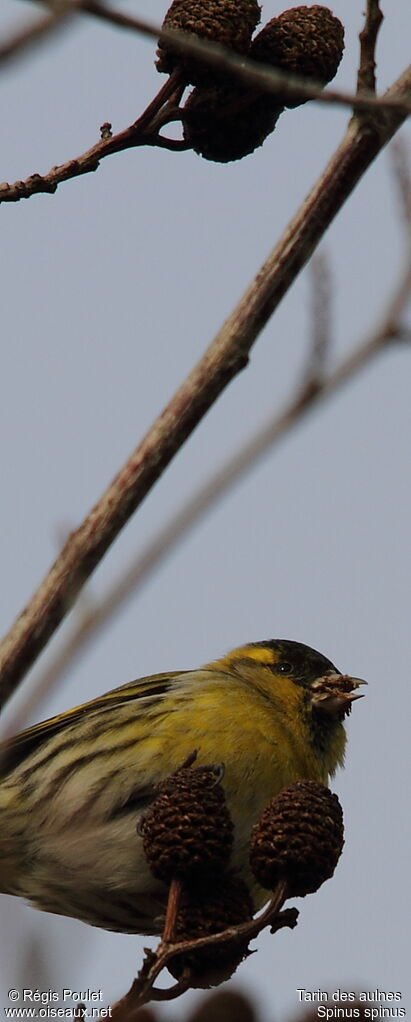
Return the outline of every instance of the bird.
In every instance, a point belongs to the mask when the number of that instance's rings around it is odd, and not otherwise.
[[[21,897],[40,910],[74,918],[114,932],[156,934],[161,932],[167,896],[167,885],[153,876],[145,859],[138,823],[155,796],[156,786],[196,751],[198,765],[224,764],[223,789],[234,827],[233,867],[247,884],[257,909],[267,901],[268,893],[259,887],[249,867],[249,833],[271,798],[295,781],[309,779],[325,785],[343,763],[346,741],[345,720],[364,680],[340,673],[328,658],[303,643],[286,639],[272,639],[244,644],[198,669],[156,674],[133,681],[27,729],[0,745],[0,892]]]

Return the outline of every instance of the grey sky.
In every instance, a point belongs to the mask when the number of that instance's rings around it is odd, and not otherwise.
[[[237,983],[259,992],[268,1020],[287,1016],[297,1007],[296,987],[399,990],[410,1011],[408,920],[409,878],[410,556],[410,354],[396,345],[289,436],[200,525],[98,641],[92,651],[38,713],[45,717],[143,673],[196,666],[242,641],[284,636],[309,643],[331,658],[341,670],[369,679],[366,698],[353,707],[346,768],[332,783],[344,806],[347,843],[334,880],[303,902],[297,931],[259,938],[257,954],[239,970]],[[198,357],[267,254],[343,134],[348,111],[311,105],[284,114],[264,147],[238,164],[216,166],[190,154],[141,149],[108,159],[96,173],[60,186],[55,196],[41,196],[2,208],[2,369],[1,373],[2,465],[1,619],[4,631],[35,588],[55,554],[62,535],[80,521]],[[87,20],[2,74],[2,179],[13,181],[77,155],[97,140],[99,125],[109,119],[116,131],[132,122],[162,83],[153,66],[153,42]],[[309,335],[309,277],[306,271],[297,282],[255,346],[250,365],[213,408],[113,548],[90,583],[89,599],[99,594],[214,467],[281,405],[299,375]],[[387,151],[365,177],[323,242],[333,270],[335,355],[342,355],[376,323],[402,264],[403,243]],[[47,958],[46,988],[103,989],[104,1003],[112,1003],[130,984],[145,941],[92,930],[79,923],[41,915],[12,899],[0,900],[0,925],[5,937],[0,973],[0,1004],[8,1007],[7,990],[40,983],[28,946]],[[378,50],[380,87],[387,87],[409,62],[411,12],[407,0],[387,4]],[[336,0],[333,9],[346,26],[346,54],[335,84],[353,89],[363,6],[354,0]],[[31,5],[2,0],[1,30],[32,13]],[[138,0],[127,9],[160,21],[166,7],[161,0]],[[189,995],[179,1005],[163,1009],[165,1018],[186,1012]],[[263,22],[283,9],[266,0]],[[402,132],[410,150],[410,128]]]

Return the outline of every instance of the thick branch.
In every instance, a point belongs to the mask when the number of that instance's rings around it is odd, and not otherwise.
[[[322,236],[368,167],[404,120],[405,114],[395,111],[386,112],[377,119],[374,115],[370,124],[353,119],[343,140],[318,182],[202,358],[179,389],[83,523],[68,539],[60,555],[31,601],[4,640],[1,648],[2,704],[5,703],[72,605],[80,589],[130,516],[225,387],[247,363],[249,353],[259,333],[311,255]],[[411,67],[389,91],[387,95],[408,101],[411,97]]]

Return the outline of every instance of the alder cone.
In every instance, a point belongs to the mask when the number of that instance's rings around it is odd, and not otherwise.
[[[159,784],[157,795],[140,821],[139,830],[143,838],[144,852],[153,875],[167,883],[174,877],[187,879],[220,873],[228,867],[233,845],[233,825],[226,803],[223,789],[219,781],[220,773],[218,768],[205,766],[193,769],[182,767]]]
[[[287,880],[287,897],[304,896],[315,891],[333,875],[344,844],[343,812],[337,796],[320,783],[312,781],[299,781],[285,789],[270,802],[252,831],[250,846],[250,864],[256,878],[263,888],[273,891],[280,881]]]
[[[208,160],[224,163],[241,159],[255,151],[274,129],[283,107],[270,96],[255,93],[255,91],[238,88],[212,87],[207,89],[199,87],[193,90],[185,104],[183,116],[183,130],[184,138],[197,154]]]
[[[338,69],[344,50],[344,29],[342,24],[327,7],[317,5],[296,7],[285,11],[279,16],[274,18],[260,31],[251,44],[249,55],[251,59],[271,65],[279,70],[302,77],[323,86],[333,79]],[[306,99],[291,99],[283,94],[282,100],[285,106],[294,107],[306,103]],[[281,99],[281,91],[277,95]]]
[[[261,9],[256,0],[174,0],[165,16],[162,27],[191,34],[200,39],[220,44],[240,54],[246,54],[249,49],[253,32],[260,20]],[[211,84],[224,78],[227,74],[198,59],[174,50],[170,44],[159,42],[157,53],[158,58],[156,64],[158,70],[169,74],[177,68],[181,68],[187,82],[193,84]]]
[[[244,882],[233,874],[227,874],[215,884],[195,887],[185,890],[182,903],[179,910],[175,936],[176,941],[188,940],[213,935],[252,919],[254,910],[252,899]],[[174,978],[178,979],[186,968],[190,969],[190,986],[203,989],[220,984],[230,978],[246,955],[248,950],[248,941],[244,939],[237,941],[232,940],[189,951],[175,957],[167,966]]]

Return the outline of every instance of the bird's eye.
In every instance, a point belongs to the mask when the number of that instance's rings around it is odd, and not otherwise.
[[[277,663],[276,669],[279,673],[288,674],[292,673],[292,666],[289,662],[283,661],[278,664]]]

